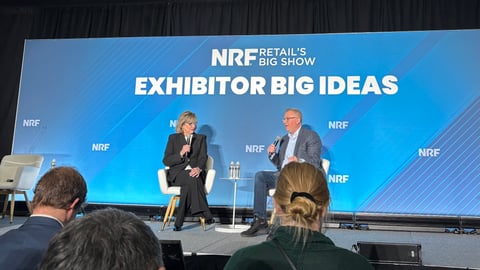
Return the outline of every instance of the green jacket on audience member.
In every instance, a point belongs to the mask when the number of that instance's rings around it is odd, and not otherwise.
[[[311,270],[315,269],[330,270],[374,270],[373,266],[362,256],[343,248],[337,247],[334,244],[328,237],[319,232],[311,232],[305,246],[301,240],[295,244],[293,235],[294,227],[287,227],[281,226],[274,233],[272,239],[253,246],[246,247],[236,251],[226,264],[224,270],[249,269],[257,269],[268,270],[266,269],[283,270],[292,269],[289,263],[275,243],[271,240],[276,239],[286,252],[291,260],[298,270]]]

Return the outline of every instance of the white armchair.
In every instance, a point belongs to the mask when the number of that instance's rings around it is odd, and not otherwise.
[[[5,195],[4,205],[2,215],[2,219],[5,216],[9,197],[11,197],[10,210],[10,223],[13,223],[13,218],[15,202],[15,194],[23,194],[24,196],[27,207],[30,213],[32,211],[26,191],[30,190],[33,186],[37,178],[44,159],[43,156],[37,155],[7,155],[2,158],[0,165],[0,194]]]
[[[176,207],[177,202],[180,198],[180,186],[170,186],[167,180],[167,170],[170,168],[167,166],[164,168],[158,170],[158,179],[160,187],[161,192],[166,195],[171,195],[170,200],[165,213],[161,230],[163,231],[166,224],[170,225],[170,222]],[[212,157],[208,156],[206,167],[205,191],[206,195],[210,193],[213,186],[215,176],[216,172],[213,168],[214,161]],[[205,224],[202,223],[203,228],[205,231]]]

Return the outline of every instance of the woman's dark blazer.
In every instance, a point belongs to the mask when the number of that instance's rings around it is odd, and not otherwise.
[[[167,174],[167,180],[170,182],[174,182],[175,178],[180,171],[185,169],[185,168],[189,163],[192,168],[199,167],[202,171],[201,176],[203,181],[205,178],[205,169],[207,158],[207,154],[206,135],[193,133],[191,144],[191,151],[184,156],[180,156],[180,152],[183,146],[187,143],[183,134],[181,133],[176,133],[169,136],[166,148],[164,154],[163,162],[165,165],[170,167]]]

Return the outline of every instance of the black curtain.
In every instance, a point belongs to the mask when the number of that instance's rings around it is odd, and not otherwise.
[[[95,0],[75,0],[71,1],[57,0],[0,0],[0,156],[10,153],[13,135],[18,92],[20,79],[24,39],[108,37],[147,36],[217,35],[288,34],[396,31],[462,29],[473,29],[480,28],[480,0],[238,0]],[[45,106],[52,106],[46,102]]]

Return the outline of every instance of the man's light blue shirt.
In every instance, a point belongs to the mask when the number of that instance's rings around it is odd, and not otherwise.
[[[292,134],[288,133],[289,138],[289,142],[288,142],[285,154],[285,157],[282,164],[282,169],[287,163],[288,165],[288,158],[294,155],[295,146],[297,141],[298,135],[301,128],[301,126],[297,131]]]

